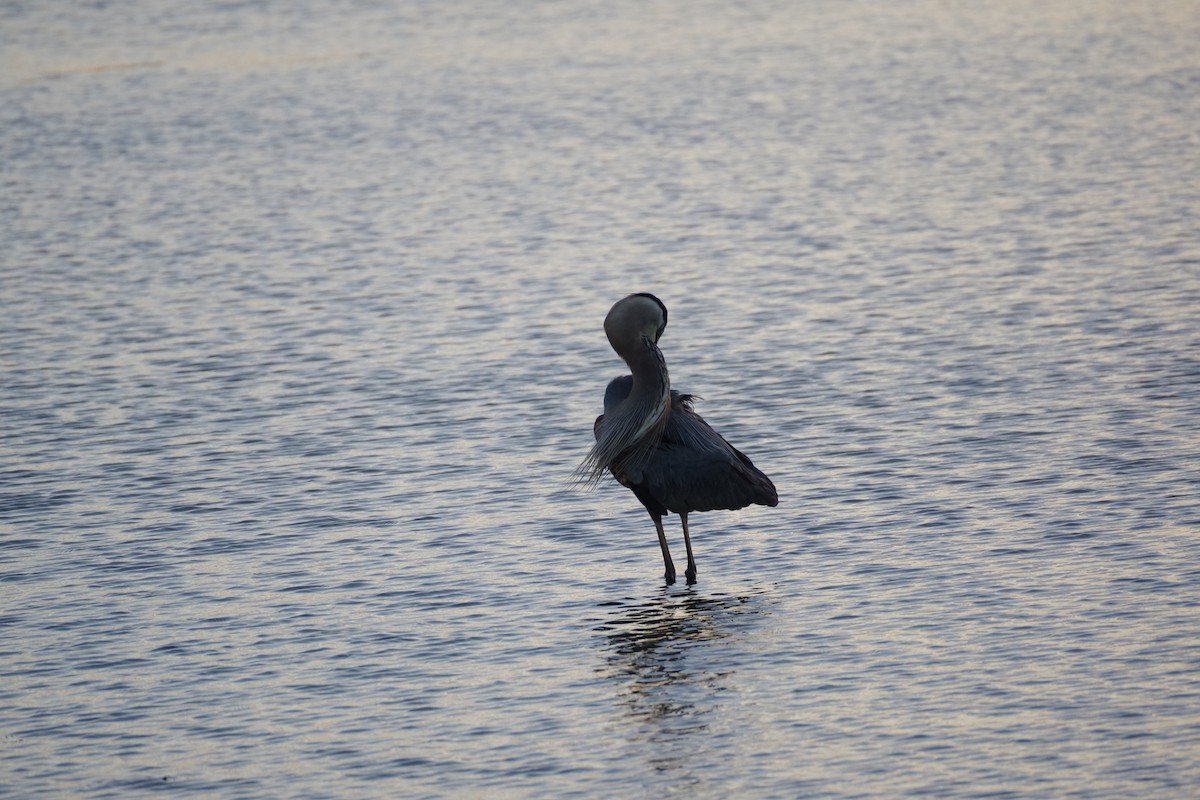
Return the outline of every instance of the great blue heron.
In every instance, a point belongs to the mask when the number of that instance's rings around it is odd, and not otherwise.
[[[667,309],[660,299],[649,293],[637,293],[619,300],[605,317],[604,328],[611,346],[630,368],[632,374],[614,378],[605,390],[604,413],[594,423],[595,444],[578,471],[587,483],[598,483],[606,470],[636,495],[654,522],[665,565],[666,583],[675,582],[675,571],[662,523],[662,516],[672,511],[681,517],[688,562],[685,575],[689,584],[696,582],[696,567],[687,523],[688,513],[721,509],[737,510],[752,504],[776,506],[779,498],[770,479],[704,421],[692,408],[693,395],[672,391],[665,361],[657,345],[667,323]]]

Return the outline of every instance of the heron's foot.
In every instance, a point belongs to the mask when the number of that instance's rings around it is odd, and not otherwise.
[[[665,572],[664,577],[665,583],[668,585],[673,585],[676,581],[676,575],[675,571],[673,567],[669,567]]]
[[[690,564],[685,571],[685,578],[688,585],[692,585],[696,583],[697,570],[695,564]]]

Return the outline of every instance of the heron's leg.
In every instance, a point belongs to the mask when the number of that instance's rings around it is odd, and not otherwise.
[[[665,565],[665,582],[672,585],[676,579],[676,574],[672,559],[669,552],[668,545],[662,522],[662,516],[651,512],[651,516],[654,522]]]
[[[684,512],[679,514],[682,522],[685,545],[687,553],[687,567],[685,571],[686,580],[689,585],[695,583],[696,579],[697,570],[693,554],[687,522],[687,513]]]

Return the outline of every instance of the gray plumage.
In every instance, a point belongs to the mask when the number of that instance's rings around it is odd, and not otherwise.
[[[632,374],[613,379],[605,390],[604,413],[594,421],[595,445],[579,469],[584,481],[595,483],[607,470],[623,485],[632,490],[654,521],[665,563],[667,582],[674,582],[675,574],[661,521],[662,516],[672,511],[681,517],[688,557],[687,582],[695,582],[696,569],[687,522],[688,513],[721,509],[739,509],[752,504],[775,506],[778,502],[776,490],[769,478],[693,411],[693,396],[670,389],[668,371],[656,343],[666,326],[667,310],[658,298],[644,293],[628,296],[613,306],[605,320],[605,331],[615,351],[629,364]]]

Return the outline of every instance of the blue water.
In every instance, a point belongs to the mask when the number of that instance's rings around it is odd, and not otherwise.
[[[209,797],[931,797],[1184,798],[1200,784],[1200,185],[1200,16],[1191,2],[827,3],[230,4],[3,4],[0,21],[0,797],[125,798],[156,792]],[[631,291],[654,291],[672,315],[661,344],[676,388],[700,394],[699,411],[776,482],[780,506],[693,516],[700,583],[665,587],[652,524],[631,493],[613,483],[589,493],[571,487],[608,380],[623,371],[600,330],[609,305]]]

